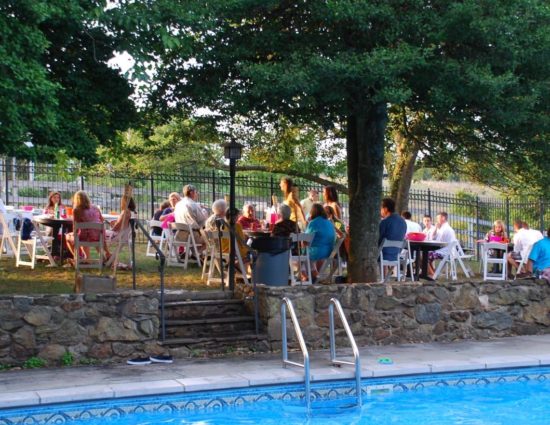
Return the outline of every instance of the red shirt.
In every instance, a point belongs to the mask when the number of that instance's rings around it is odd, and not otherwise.
[[[242,226],[243,230],[255,230],[260,228],[260,221],[254,218],[249,218],[244,216],[240,216],[236,223],[238,223]]]

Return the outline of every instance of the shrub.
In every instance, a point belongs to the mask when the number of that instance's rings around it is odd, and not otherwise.
[[[43,359],[39,357],[31,357],[25,361],[22,366],[23,368],[28,369],[41,368],[46,366],[46,361]]]

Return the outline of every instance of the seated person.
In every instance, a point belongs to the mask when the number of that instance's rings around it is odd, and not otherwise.
[[[505,230],[505,226],[502,220],[496,220],[493,225],[491,230],[487,233],[483,241],[488,242],[493,242],[506,243],[508,242],[508,238],[507,234]]]
[[[291,209],[288,205],[284,204],[280,204],[278,209],[279,219],[274,225],[271,234],[272,236],[285,237],[289,237],[291,233],[298,233],[299,231],[297,224],[295,221],[290,220],[291,213]]]
[[[174,211],[176,204],[181,200],[181,196],[176,192],[172,192],[169,196],[168,198],[169,206],[165,208],[159,216],[159,221],[163,221],[171,215]]]
[[[200,255],[206,248],[206,244],[200,233],[200,229],[204,226],[208,216],[207,212],[198,202],[199,193],[196,187],[190,184],[183,187],[183,193],[184,197],[177,203],[174,209],[175,222],[189,225],[193,230],[195,240]],[[186,241],[189,237],[189,232],[182,230],[177,231],[175,236],[177,240]]]
[[[338,238],[342,238],[346,237],[346,228],[345,223],[336,217],[334,209],[330,206],[325,204],[324,209],[328,219],[333,223]]]
[[[448,243],[456,241],[456,235],[454,230],[448,223],[448,214],[445,212],[440,212],[436,217],[436,224],[434,234],[433,236],[435,241]],[[434,260],[438,259],[442,259],[448,254],[449,250],[448,245],[442,248],[432,252],[430,252],[429,257],[428,272],[431,278],[435,273],[435,269],[433,264]]]
[[[223,199],[218,199],[212,204],[212,208],[213,214],[206,220],[205,224],[205,228],[207,231],[211,231],[215,232],[219,230],[216,224],[216,221],[225,223],[225,219],[227,210],[227,202]]]
[[[542,239],[542,234],[538,231],[530,229],[527,223],[523,222],[522,220],[516,219],[514,222],[514,233],[513,242],[514,246],[513,251],[508,254],[508,263],[512,269],[515,268],[517,269],[522,259],[527,257],[530,249],[537,242]]]
[[[243,214],[238,218],[237,222],[241,225],[243,230],[258,230],[261,226],[259,220],[255,216],[255,210],[253,204],[245,204],[243,207]]]
[[[391,241],[404,241],[407,229],[406,221],[395,212],[395,203],[393,199],[389,198],[384,198],[381,203],[381,207],[380,211],[382,219],[379,225],[379,238],[378,243],[380,247],[384,239]],[[391,261],[396,261],[401,251],[401,248],[395,248],[389,247],[382,250],[384,260]]]
[[[166,200],[161,203],[159,207],[154,213],[152,219],[152,220],[156,221],[160,221],[160,218],[163,214],[166,209],[171,207],[170,201]],[[160,227],[153,227],[152,230],[152,234],[155,236],[161,236],[162,234],[162,228]]]
[[[310,215],[311,219],[307,226],[305,233],[313,233],[314,237],[311,243],[309,250],[311,263],[312,275],[313,278],[317,278],[319,274],[319,269],[322,265],[323,261],[329,257],[332,251],[336,237],[336,233],[333,223],[328,219],[322,204],[314,204],[310,211]]]
[[[406,234],[411,233],[421,233],[422,231],[421,225],[413,221],[412,220],[412,214],[408,211],[403,211],[400,216],[404,219],[407,226]]]
[[[48,203],[44,209],[43,213],[49,215],[55,215],[56,206],[60,218],[66,218],[66,209],[62,202],[60,193],[56,191],[52,191],[54,192],[50,192],[48,199]]]
[[[432,218],[429,214],[425,214],[423,218],[423,222],[424,228],[422,231],[426,236],[425,241],[430,241],[434,239],[434,233],[436,229],[435,224],[434,226],[432,222]]]
[[[94,205],[92,205],[88,196],[85,191],[79,191],[74,194],[73,209],[73,223],[103,223],[104,221],[103,217],[98,207]],[[79,240],[89,242],[99,241],[102,230],[88,229],[79,230]],[[74,232],[71,232],[66,235],[67,246],[74,258],[76,255],[80,255],[82,253],[75,253],[74,247],[75,243]],[[105,260],[110,257],[110,253],[105,243],[104,249],[105,253]],[[89,258],[90,253],[88,248],[83,248],[84,258]]]
[[[136,214],[136,205],[134,200],[131,196],[129,200],[125,194],[121,199],[121,212],[116,221],[112,222],[110,225],[111,229],[107,229],[106,234],[108,239],[113,240],[120,232],[128,227],[132,214]]]
[[[529,255],[529,259],[526,268],[529,275],[535,273],[540,274],[540,277],[550,283],[550,227],[549,227],[544,238],[535,243]]]
[[[247,264],[249,261],[248,255],[249,251],[249,248],[246,242],[247,239],[244,233],[241,225],[237,222],[235,222],[235,233],[236,245],[244,264]],[[223,237],[221,243],[222,247],[222,251],[225,255],[230,252],[230,241],[227,237]],[[222,230],[226,232],[230,230],[230,216],[231,212],[228,208],[225,215],[225,221]],[[235,217],[238,217],[239,212],[236,208],[233,212]],[[236,266],[239,266],[238,262],[236,262]]]

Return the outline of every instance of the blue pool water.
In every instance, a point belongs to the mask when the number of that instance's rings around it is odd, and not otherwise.
[[[441,424],[482,425],[526,424],[535,425],[550,424],[550,368],[530,368],[476,373],[457,373],[363,380],[364,403],[361,409],[355,406],[353,382],[339,382],[315,384],[312,388],[315,399],[310,412],[306,411],[303,401],[303,386],[295,385],[257,388],[118,400],[110,400],[26,409],[0,410],[0,425],[23,423],[52,423],[72,425],[137,425],[160,424],[173,425],[264,424],[268,425],[297,424],[366,424],[417,424],[430,425]]]

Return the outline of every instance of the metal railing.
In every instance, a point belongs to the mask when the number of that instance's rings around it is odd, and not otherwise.
[[[304,368],[305,394],[306,407],[309,411],[311,404],[310,373],[310,362],[309,355],[301,329],[294,310],[293,305],[290,299],[286,297],[284,297],[281,302],[281,319],[282,341],[282,359],[283,367],[290,365]],[[303,356],[303,363],[294,362],[288,359],[288,354],[286,320],[286,311],[288,308],[291,319]]]
[[[330,348],[331,362],[334,366],[349,365],[355,366],[356,391],[358,407],[362,405],[361,374],[360,354],[353,335],[350,328],[340,303],[337,299],[331,297],[329,305],[330,342]],[[336,309],[348,338],[350,342],[354,358],[353,362],[337,359],[336,354],[335,329],[334,322],[334,309]]]
[[[165,293],[164,276],[165,272],[166,258],[163,252],[159,248],[156,242],[151,237],[147,230],[140,221],[139,219],[132,218],[130,220],[132,235],[131,253],[132,259],[132,275],[133,289],[136,290],[136,258],[135,254],[136,228],[140,230],[148,241],[150,242],[156,253],[156,257],[159,261],[159,266],[158,268],[160,276],[160,297],[159,301],[161,329],[161,341],[165,342],[166,334],[165,311],[165,301],[164,303]]]

